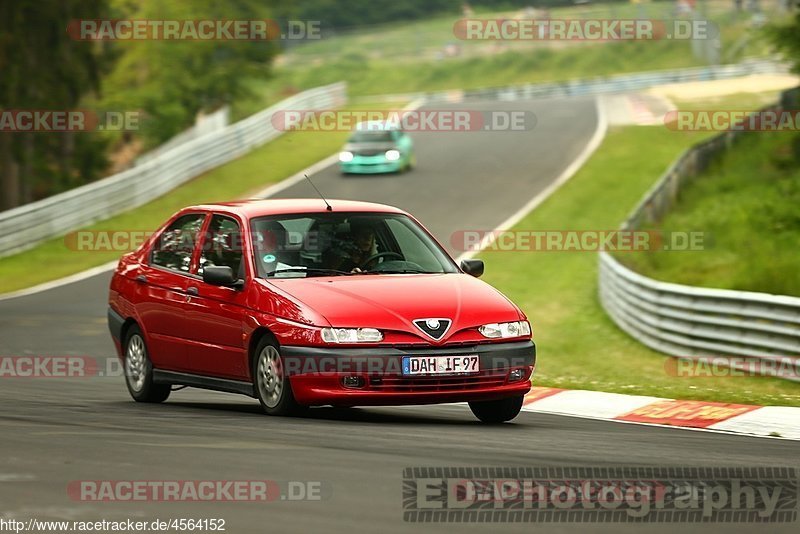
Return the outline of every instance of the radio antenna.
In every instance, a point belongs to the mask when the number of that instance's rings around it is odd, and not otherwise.
[[[331,206],[319,190],[310,179],[307,174],[304,174],[304,176],[308,181],[323,201],[325,203],[327,211],[332,211],[332,207]]]

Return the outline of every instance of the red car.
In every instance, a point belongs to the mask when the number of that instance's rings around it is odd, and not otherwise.
[[[536,357],[530,326],[521,310],[493,287],[477,279],[484,271],[482,260],[464,260],[459,266],[413,216],[393,207],[363,202],[294,199],[245,201],[195,206],[179,211],[139,249],[122,257],[110,283],[108,326],[125,369],[127,388],[137,402],[163,402],[175,386],[188,386],[249,395],[258,399],[266,413],[278,415],[301,412],[304,407],[318,405],[350,406],[468,402],[474,414],[484,422],[506,422],[517,415],[529,390]]]

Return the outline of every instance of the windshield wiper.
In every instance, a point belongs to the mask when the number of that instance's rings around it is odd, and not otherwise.
[[[443,274],[440,272],[436,272],[426,271],[411,269],[388,269],[386,270],[381,270],[365,271],[357,274]]]
[[[291,268],[287,268],[270,271],[263,276],[269,277],[279,273],[290,273],[294,272],[299,273],[332,274],[339,275],[350,275],[354,273],[333,269],[295,267]]]

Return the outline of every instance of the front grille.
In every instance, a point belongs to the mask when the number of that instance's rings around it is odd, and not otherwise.
[[[441,376],[419,376],[407,377],[396,375],[391,376],[371,377],[369,381],[369,389],[385,392],[432,392],[453,391],[488,388],[502,386],[506,383],[507,372],[487,371],[481,373],[466,375],[468,374]]]
[[[354,154],[360,156],[373,156],[385,154],[386,150],[380,149],[360,149],[355,151],[354,150]]]

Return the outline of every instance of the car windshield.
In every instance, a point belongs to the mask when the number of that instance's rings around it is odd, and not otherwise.
[[[317,276],[338,276],[368,274],[409,274],[458,272],[456,265],[447,254],[423,229],[408,216],[390,213],[322,213],[259,217],[250,222],[258,274],[263,278],[301,278]]]
[[[394,141],[393,132],[389,130],[357,130],[350,137],[349,142],[354,143],[369,143],[380,142],[385,143]]]

